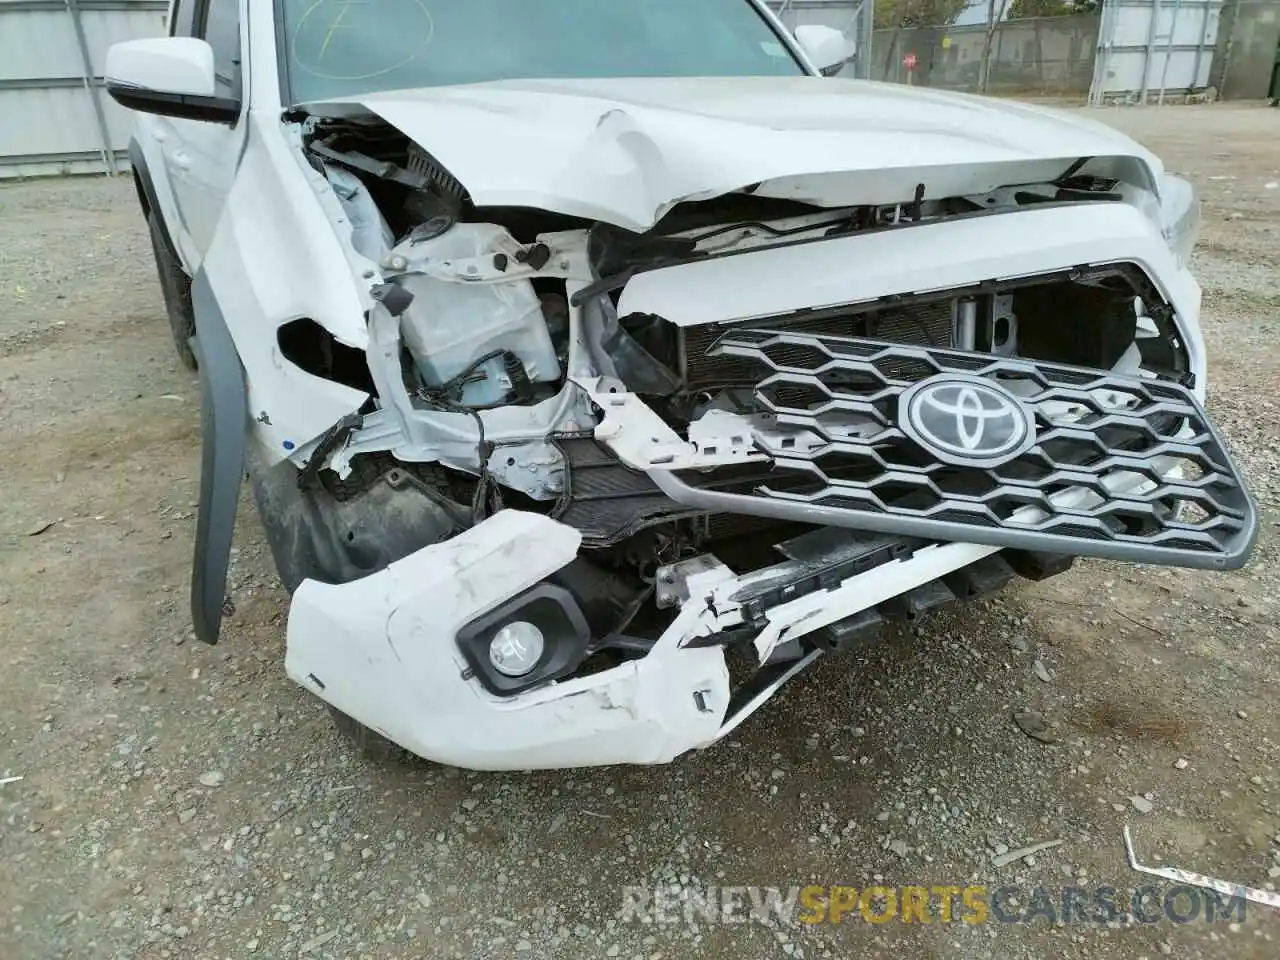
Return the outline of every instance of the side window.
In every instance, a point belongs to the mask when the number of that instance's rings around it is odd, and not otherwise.
[[[171,36],[182,37],[189,37],[194,36],[194,14],[198,5],[197,0],[175,0],[169,11],[169,31]]]
[[[238,98],[241,92],[241,64],[239,18],[239,0],[205,0],[203,21],[197,34],[209,43],[213,50],[217,95]],[[193,0],[179,0],[179,3],[191,3]]]

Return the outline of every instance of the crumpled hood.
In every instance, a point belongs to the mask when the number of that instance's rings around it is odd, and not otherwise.
[[[523,80],[365,94],[359,104],[394,125],[427,150],[465,186],[476,204],[535,207],[645,231],[679,201],[716,196],[759,183],[758,194],[792,198],[825,206],[909,200],[919,182],[931,197],[984,193],[999,186],[1054,178],[1079,157],[1109,158],[1092,170],[1154,187],[1163,168],[1154,155],[1115,130],[1080,116],[1020,103],[865,81],[801,78]],[[331,100],[310,108],[319,112],[351,105]]]

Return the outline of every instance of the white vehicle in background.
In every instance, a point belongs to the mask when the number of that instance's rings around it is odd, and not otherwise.
[[[722,738],[820,654],[871,642],[884,621],[1065,570],[1077,556],[1221,570],[1243,566],[1256,540],[1256,509],[1206,412],[1199,287],[1187,269],[1199,212],[1192,189],[1132,140],[1081,117],[1009,102],[820,76],[850,52],[832,31],[808,30],[803,47],[758,0],[380,0],[175,0],[169,37],[116,44],[106,61],[109,93],[140,116],[131,155],[178,350],[203,381],[204,459],[191,604],[199,638],[218,640],[236,505],[246,470],[281,577],[291,592],[286,671],[332,707],[341,727],[367,746],[397,745],[429,759],[479,770],[663,762]]]

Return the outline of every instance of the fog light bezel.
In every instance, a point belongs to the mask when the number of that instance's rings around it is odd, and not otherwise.
[[[550,583],[542,583],[515,597],[465,625],[456,633],[456,641],[472,676],[490,693],[500,696],[510,696],[569,675],[586,657],[591,637],[590,627],[575,598],[568,590]],[[542,655],[532,670],[518,677],[508,677],[491,664],[489,652],[492,641],[500,628],[517,621],[530,623],[542,632],[544,644]]]

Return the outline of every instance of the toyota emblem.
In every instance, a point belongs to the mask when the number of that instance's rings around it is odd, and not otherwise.
[[[944,462],[958,465],[995,466],[1013,459],[1035,443],[1034,419],[1029,408],[1005,389],[988,380],[974,376],[943,374],[921,382],[901,396],[899,411],[899,425],[911,439]]]

